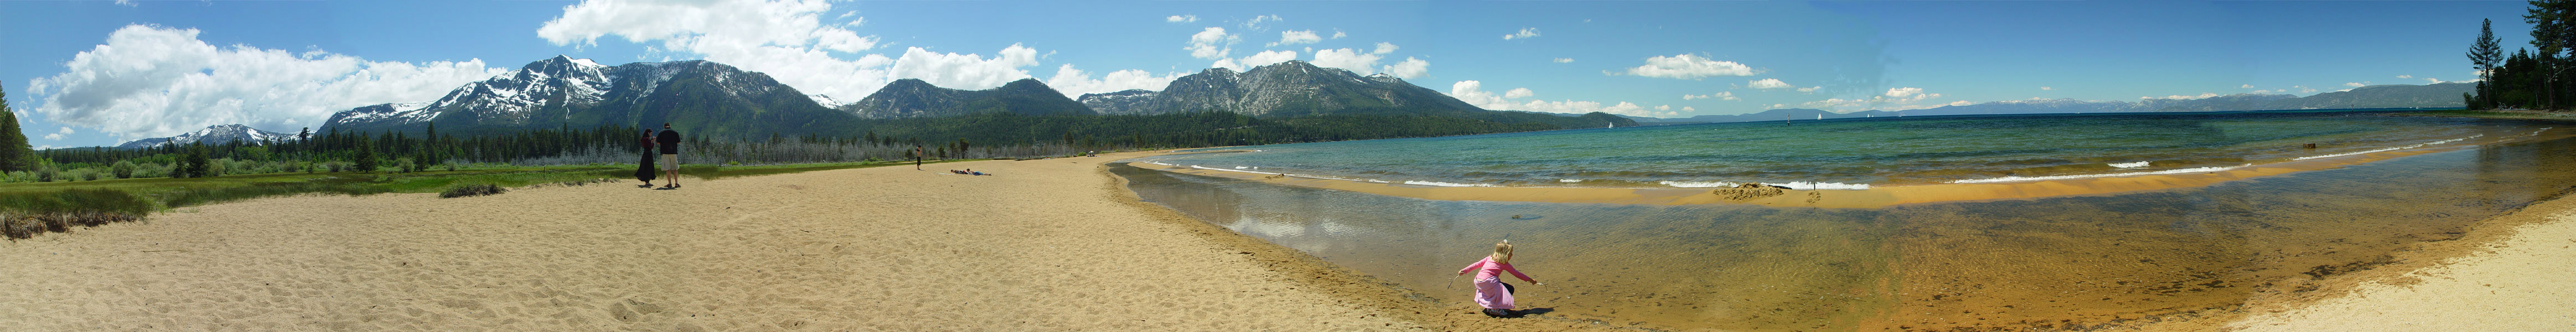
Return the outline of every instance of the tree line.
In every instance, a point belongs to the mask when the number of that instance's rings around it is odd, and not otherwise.
[[[2510,54],[2504,52],[2492,28],[2492,20],[2484,20],[2466,56],[2480,76],[2475,92],[2463,96],[2468,109],[2536,109],[2561,110],[2576,102],[2576,94],[2569,93],[2571,85],[2576,85],[2576,77],[2568,69],[2576,67],[2570,60],[2576,54],[2576,2],[2561,0],[2532,0],[2522,18],[2532,26],[2529,48],[2518,47]]]

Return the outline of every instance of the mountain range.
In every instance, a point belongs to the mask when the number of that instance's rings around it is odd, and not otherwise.
[[[443,97],[432,102],[371,105],[334,113],[319,130],[421,133],[432,123],[444,132],[460,136],[559,127],[627,126],[653,128],[667,122],[690,133],[727,137],[747,137],[779,134],[836,133],[857,119],[844,112],[822,106],[816,100],[763,74],[709,61],[678,61],[604,66],[588,60],[559,56],[529,64],[515,71],[453,89]]]
[[[2088,101],[2069,99],[2042,99],[2005,101],[1898,111],[1872,110],[1840,113],[1814,109],[1776,109],[1747,114],[1725,115],[1705,115],[1686,118],[1659,118],[1629,117],[1643,123],[1683,123],[1800,120],[1875,117],[1944,115],[2142,112],[2185,112],[2373,108],[2431,108],[2464,106],[2462,94],[2474,91],[2474,83],[2437,83],[2425,85],[2381,85],[2360,87],[2345,91],[2329,92],[2305,97],[2283,94],[2238,94],[2195,99],[2146,99],[2138,102]]]
[[[238,124],[210,126],[200,130],[169,137],[141,139],[120,144],[117,148],[137,149],[144,148],[155,148],[170,144],[190,144],[200,142],[211,144],[220,144],[238,141],[254,144],[264,144],[268,142],[294,139],[296,135],[292,134],[264,131]]]

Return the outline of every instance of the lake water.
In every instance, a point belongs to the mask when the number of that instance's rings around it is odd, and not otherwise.
[[[2058,329],[2106,326],[2159,318],[2229,315],[2252,296],[2308,291],[2318,278],[2387,262],[2389,253],[2421,242],[2457,239],[2465,226],[2576,188],[2576,141],[2559,134],[2530,135],[2550,123],[2390,116],[2372,113],[2240,113],[2062,117],[2066,129],[1981,118],[1702,125],[1248,147],[1263,152],[1157,157],[1158,162],[1230,169],[1234,166],[1372,179],[1525,185],[1571,185],[1556,179],[1614,179],[1630,186],[1676,181],[1814,182],[1896,184],[2081,173],[2023,171],[2148,160],[2151,169],[2251,163],[2404,147],[2466,137],[2526,135],[2526,139],[2454,141],[2475,146],[2354,165],[2196,187],[2102,195],[1898,205],[1875,208],[1825,208],[1719,204],[1651,205],[1453,201],[1389,196],[1113,166],[1141,198],[1445,301],[1467,301],[1470,286],[1452,274],[1506,238],[1520,248],[1514,264],[1550,286],[1524,286],[1520,297],[1525,308],[1550,308],[1553,315],[1663,328],[1762,331]],[[1785,176],[1755,170],[1792,169],[1801,161],[1817,169]],[[1714,161],[1716,156],[1767,156],[1756,162]],[[1802,136],[1846,144],[1785,143]],[[2320,150],[2277,146],[2321,142]],[[1657,145],[1668,142],[1696,142],[1689,148]],[[2074,139],[2082,137],[2118,140],[2117,144]]]

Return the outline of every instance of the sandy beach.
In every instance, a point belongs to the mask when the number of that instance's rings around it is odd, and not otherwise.
[[[1424,302],[1403,300],[1393,290],[1331,271],[1288,250],[1262,244],[1134,200],[1099,165],[1119,155],[1068,159],[972,162],[827,171],[709,181],[684,180],[681,190],[647,190],[625,183],[523,188],[495,196],[441,199],[432,194],[285,197],[180,209],[136,224],[119,224],[1,244],[0,323],[12,330],[711,330],[1284,330],[1301,331],[1451,329]],[[998,176],[948,175],[946,168],[971,168]],[[1519,320],[1531,324],[1581,327],[1580,321]]]
[[[433,194],[286,197],[179,209],[137,224],[119,224],[1,244],[0,324],[26,330],[1124,330],[1502,330],[1529,331],[1614,330],[1627,324],[1558,318],[1492,319],[1477,315],[1462,299],[1426,300],[1305,255],[1137,201],[1103,163],[1143,154],[1022,161],[987,161],[826,171],[708,181],[684,180],[681,190],[647,190],[625,183],[522,188],[497,196],[439,199]],[[2487,326],[2483,330],[2568,329],[2576,293],[2576,221],[2576,201],[2560,200],[2531,206],[2444,248],[2409,251],[2406,262],[2339,277],[2352,291],[2301,299],[2270,299],[2274,312],[2223,324],[2244,330],[2393,330]],[[974,168],[997,176],[949,175],[951,168]]]

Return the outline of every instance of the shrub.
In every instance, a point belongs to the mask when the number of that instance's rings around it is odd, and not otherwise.
[[[122,179],[133,178],[136,171],[136,165],[128,161],[121,160],[110,166],[110,172],[114,178]]]
[[[391,166],[395,168],[395,172],[418,172],[420,169],[419,165],[411,158],[407,157],[395,158]]]
[[[34,174],[37,182],[53,182],[59,174],[60,171],[49,165],[37,169]]]
[[[80,178],[84,181],[93,181],[100,180],[107,175],[94,168],[86,168],[81,170],[81,174]]]
[[[506,190],[495,185],[489,184],[468,184],[449,188],[440,194],[440,198],[451,198],[477,196],[499,194],[505,192]]]
[[[347,171],[348,163],[333,161],[331,162],[325,162],[324,165],[326,165],[329,172],[334,172],[334,173]]]

